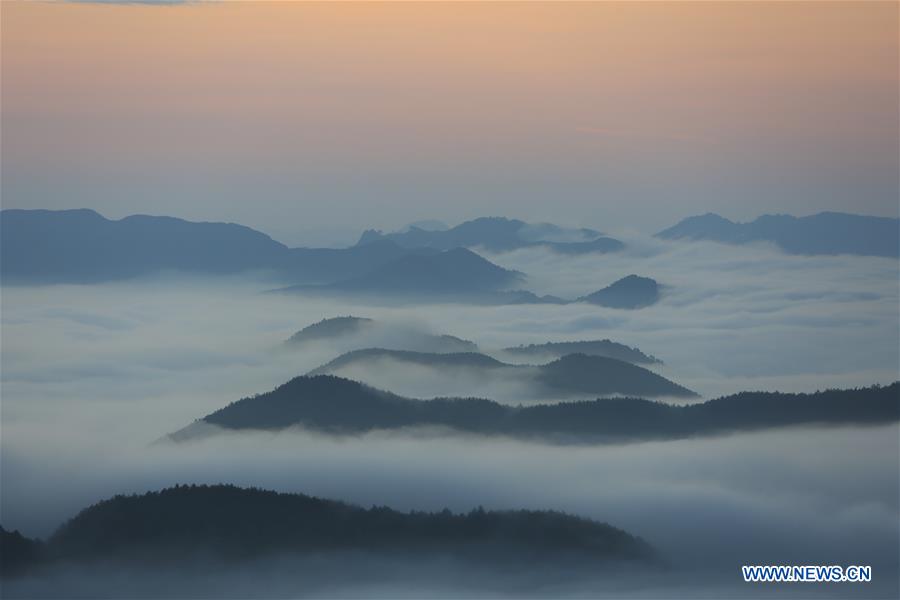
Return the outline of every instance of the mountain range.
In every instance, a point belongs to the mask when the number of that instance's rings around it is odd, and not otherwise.
[[[345,348],[344,352],[375,348],[426,353],[477,353],[480,349],[475,342],[447,334],[436,334],[416,324],[391,321],[381,321],[370,318],[349,315],[322,319],[301,329],[285,340],[288,347],[303,347],[324,342]],[[638,349],[607,339],[540,343],[503,348],[494,353],[517,361],[526,360],[548,362],[573,354],[608,357],[635,364],[644,365],[662,364],[661,360]]]
[[[900,420],[900,383],[849,390],[830,390],[808,394],[745,392],[700,403],[680,406],[636,398],[612,398],[527,406],[508,406],[490,400],[474,398],[438,398],[430,400],[410,399],[376,389],[355,381],[327,375],[297,377],[271,391],[239,400],[168,436],[169,441],[185,442],[228,430],[280,430],[297,427],[339,434],[357,434],[375,430],[388,430],[412,427],[441,427],[467,433],[589,443],[673,439],[788,426],[824,424],[868,424],[893,423]]]
[[[500,252],[535,246],[543,246],[557,252],[568,254],[578,254],[592,252],[615,252],[625,247],[619,240],[604,236],[599,232],[588,228],[569,229],[550,224],[529,224],[519,220],[496,217],[482,217],[462,223],[449,229],[426,229],[412,225],[399,232],[385,234],[375,230],[366,230],[361,237],[357,245],[366,245],[376,241],[390,240],[405,248],[420,248],[425,247],[446,250],[458,247],[481,247],[491,251]]]
[[[565,302],[559,299],[511,289],[522,277],[462,248],[482,247],[495,252],[542,245],[560,253],[611,252],[623,248],[623,244],[592,229],[568,229],[550,224],[529,224],[518,220],[495,217],[475,219],[441,231],[412,226],[401,232],[385,234],[369,230],[350,248],[289,248],[257,230],[231,223],[193,222],[166,216],[133,215],[117,220],[107,219],[91,209],[41,210],[8,209],[0,211],[0,277],[4,283],[91,283],[131,278],[167,271],[217,275],[256,272],[298,287],[319,285],[332,290],[380,292],[389,288],[427,293],[483,294],[483,303]],[[787,252],[797,254],[848,254],[900,257],[900,219],[827,212],[810,216],[764,215],[749,223],[736,223],[714,214],[691,217],[655,235],[664,239],[708,240],[736,244],[770,240]],[[619,290],[599,291],[582,299],[607,306],[631,307],[650,304],[658,294],[645,278],[625,279]],[[410,283],[422,279],[420,288]],[[642,300],[628,299],[639,294]]]
[[[496,291],[524,280],[521,274],[501,268],[463,247],[442,251],[428,247],[405,248],[388,239],[342,249],[326,248],[290,248],[251,228],[229,223],[199,223],[175,218],[135,215],[112,221],[88,209],[54,211],[9,209],[0,211],[0,276],[4,283],[94,283],[139,277],[167,271],[209,275],[222,275],[254,272],[278,281],[295,283],[283,292],[399,294],[466,298],[482,294],[493,303],[506,303],[507,295],[490,296]]]
[[[764,215],[749,223],[737,223],[712,213],[687,218],[675,225],[656,234],[660,238],[672,240],[682,239],[714,241],[735,244],[741,244],[758,241],[774,242],[785,252],[804,255],[831,255],[844,254],[900,258],[900,219],[831,212],[823,212],[810,216],[796,217],[788,215]]]
[[[135,215],[112,221],[89,209],[55,211],[7,209],[0,212],[0,275],[5,283],[92,283],[132,278],[167,271],[219,275],[253,271],[270,275],[277,280],[314,283],[327,283],[358,277],[406,256],[435,253],[430,249],[407,249],[387,241],[366,246],[340,249],[290,248],[253,229],[236,224],[192,222],[170,217]]]
[[[534,358],[551,360],[571,354],[582,354],[590,356],[602,356],[616,359],[636,364],[663,364],[660,360],[637,349],[606,339],[601,340],[591,340],[560,342],[548,342],[540,344],[530,344],[504,348],[501,352],[516,358]]]
[[[324,319],[308,326],[293,334],[286,342],[288,346],[298,347],[317,342],[335,342],[341,344],[359,344],[371,346],[374,341],[392,349],[428,352],[478,352],[478,346],[473,342],[446,334],[433,334],[414,326],[388,322],[382,322],[368,318],[349,316]]]
[[[528,398],[556,398],[576,396],[606,396],[616,394],[652,397],[697,397],[696,393],[644,368],[628,362],[603,356],[576,354],[567,355],[546,364],[537,366],[508,364],[486,355],[477,353],[428,353],[369,348],[349,352],[311,371],[308,375],[334,374],[367,380],[367,373],[381,374],[389,371],[395,379],[404,377],[404,367],[422,367],[434,370],[436,375],[458,374],[461,382],[480,382],[485,385],[496,383],[515,383]]]
[[[568,301],[551,295],[540,296],[517,287],[526,280],[522,273],[502,268],[463,246],[469,245],[508,249],[537,244],[556,244],[556,250],[567,252],[612,243],[592,230],[567,230],[550,224],[530,225],[520,221],[497,218],[476,219],[445,231],[428,231],[413,227],[400,234],[384,236],[369,235],[350,248],[290,248],[255,230],[237,224],[192,222],[170,217],[135,215],[112,221],[89,209],[52,211],[11,209],[0,211],[0,280],[6,284],[94,283],[127,279],[167,272],[179,272],[197,275],[225,275],[252,272],[272,280],[293,284],[273,291],[286,293],[371,296],[411,302],[433,300],[494,305],[542,303],[561,304]],[[633,308],[650,304],[654,298],[644,289],[652,280],[637,282],[628,279],[584,297],[584,301],[614,307]],[[416,239],[420,234],[446,235],[441,240]],[[547,241],[568,238],[582,241]]]

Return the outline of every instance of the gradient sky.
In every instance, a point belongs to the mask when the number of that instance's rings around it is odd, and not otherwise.
[[[436,218],[452,223],[488,213],[609,229],[632,228],[655,232],[687,215],[711,211],[742,221],[768,211],[802,214],[831,210],[898,215],[898,8],[897,2],[711,3],[310,3],[240,2],[156,6],[77,3],[31,3],[2,1],[2,207],[92,207],[113,218],[139,213],[242,222],[292,242],[301,231],[399,227],[415,219]]]

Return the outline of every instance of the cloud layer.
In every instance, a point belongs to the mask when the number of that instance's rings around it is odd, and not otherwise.
[[[713,578],[704,589],[747,593],[726,576],[744,562],[874,564],[880,585],[896,572],[900,506],[898,496],[899,427],[785,430],[696,440],[597,447],[557,446],[459,436],[428,430],[340,439],[301,432],[232,436],[174,447],[152,442],[235,399],[270,389],[335,357],[346,348],[328,343],[286,352],[282,342],[297,330],[324,317],[352,314],[403,325],[399,330],[450,333],[476,341],[485,350],[548,340],[608,338],[638,347],[667,361],[654,369],[708,397],[745,389],[808,390],[886,382],[897,378],[898,295],[895,260],[852,257],[787,257],[770,248],[666,243],[633,237],[625,254],[563,258],[538,249],[491,256],[504,266],[524,269],[540,292],[577,295],[631,272],[652,276],[668,286],[660,304],[640,311],[620,311],[587,305],[480,307],[460,305],[370,306],[258,293],[266,284],[234,278],[207,280],[166,278],[98,286],[3,287],[1,500],[2,524],[41,537],[86,505],[116,493],[142,491],[184,482],[237,483],[407,509],[534,508],[554,508],[603,520],[649,539],[676,562],[681,575],[697,569]],[[647,581],[628,593],[646,596],[667,583]],[[427,392],[428,381],[408,377],[405,384]],[[690,581],[668,582],[691,596]],[[872,586],[869,590],[891,596],[894,589]]]

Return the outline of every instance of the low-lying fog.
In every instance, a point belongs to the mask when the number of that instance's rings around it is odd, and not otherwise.
[[[231,434],[195,443],[145,446],[135,442],[104,445],[100,440],[86,444],[76,422],[57,424],[53,441],[43,444],[20,431],[3,455],[3,519],[32,535],[43,535],[82,507],[113,494],[161,488],[181,482],[215,483],[224,482],[342,499],[363,505],[388,505],[399,509],[468,510],[479,504],[487,508],[553,508],[609,522],[652,542],[671,563],[673,580],[645,580],[643,575],[622,577],[622,583],[635,588],[685,585],[694,577],[694,585],[732,586],[735,592],[758,596],[741,589],[739,566],[743,564],[872,564],[876,580],[867,590],[844,587],[840,597],[867,591],[889,596],[898,575],[898,429],[896,425],[873,428],[793,429],[727,437],[615,446],[556,446],[448,435],[430,431],[337,438],[295,431],[276,434]],[[574,586],[564,593],[583,594],[603,588]],[[330,585],[346,586],[346,580],[336,576]],[[397,572],[397,585],[406,580]]]
[[[548,445],[464,437],[426,431],[338,439],[304,432],[233,435],[180,446],[152,445],[153,441],[236,399],[268,390],[335,357],[341,349],[327,343],[286,352],[282,342],[298,329],[326,317],[353,314],[469,339],[488,351],[506,346],[550,341],[607,338],[636,347],[666,362],[652,369],[708,398],[747,389],[802,391],[890,382],[898,378],[898,287],[896,259],[786,256],[768,247],[732,247],[709,244],[671,244],[635,239],[623,255],[559,256],[535,248],[489,257],[500,265],[526,271],[532,291],[573,297],[598,289],[631,272],[652,277],[668,287],[659,305],[633,312],[577,304],[491,307],[426,305],[416,307],[360,306],[341,301],[259,294],[267,286],[248,279],[195,280],[184,276],[96,286],[3,287],[2,292],[2,459],[0,475],[0,524],[42,537],[86,505],[119,492],[138,492],[180,483],[224,482],[325,496],[363,504],[385,504],[398,509],[554,508],[600,519],[646,538],[679,567],[722,573],[728,586],[742,563],[873,564],[877,586],[815,588],[825,594],[895,593],[898,563],[900,433],[896,425],[874,428],[790,429],[715,438],[596,447]],[[390,390],[430,397],[426,383],[415,379],[415,390],[403,390],[401,376]],[[668,587],[665,581],[647,581],[639,595]]]

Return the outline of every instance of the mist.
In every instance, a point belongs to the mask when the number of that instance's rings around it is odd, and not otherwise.
[[[900,273],[898,269],[899,4],[883,2],[611,2],[461,3],[241,2],[177,0],[2,1],[0,352],[0,598],[721,598],[900,598]],[[872,566],[870,583],[745,583],[741,565]]]
[[[341,299],[263,294],[267,282],[252,278],[196,278],[172,275],[112,284],[81,286],[7,286],[2,289],[2,449],[0,503],[3,527],[44,538],[84,507],[117,493],[137,493],[182,483],[227,483],[308,494],[404,510],[550,508],[604,521],[644,538],[661,552],[679,576],[607,577],[556,588],[549,574],[533,595],[653,595],[754,594],[760,590],[732,588],[741,564],[872,564],[876,580],[869,588],[816,588],[815,594],[897,595],[900,433],[896,425],[874,427],[796,428],[697,439],[598,446],[548,444],[462,435],[444,430],[420,429],[342,438],[297,430],[257,434],[229,433],[185,444],[154,443],[162,437],[239,398],[266,391],[361,344],[402,346],[426,333],[450,334],[474,341],[488,354],[510,345],[604,337],[636,347],[666,362],[651,369],[709,398],[746,389],[796,391],[890,382],[898,377],[896,261],[874,258],[785,256],[770,248],[666,243],[635,236],[621,255],[560,256],[536,248],[487,256],[501,266],[524,270],[536,292],[575,296],[632,272],[653,277],[666,286],[660,303],[634,312],[580,304],[488,307],[459,304],[373,305]],[[400,573],[365,558],[360,573],[380,572],[373,580],[337,586],[333,577],[306,578],[306,592],[315,595],[525,595],[522,576],[453,577],[454,566],[418,585],[404,585]],[[391,391],[416,397],[469,393],[514,403],[517,387],[431,379],[418,372],[383,369],[376,383]],[[340,314],[374,318],[384,326],[361,338],[286,348],[285,340],[305,325]],[[45,581],[23,579],[13,588],[27,595],[53,595],[53,589],[97,589],[96,580],[61,570]],[[246,566],[221,580],[238,591],[276,568]],[[272,595],[297,593],[299,582],[289,577],[270,588]],[[202,586],[193,576],[172,574],[188,593]],[[461,578],[473,583],[469,590],[455,583]],[[695,572],[709,578],[698,588]],[[772,594],[797,591],[773,587]]]
[[[632,272],[653,277],[666,287],[659,304],[635,311],[610,309],[586,304],[485,306],[438,304],[410,306],[370,305],[348,299],[260,294],[268,284],[251,278],[160,278],[91,286],[6,286],[2,290],[4,426],[24,410],[39,414],[65,399],[65,406],[76,406],[80,398],[137,411],[146,404],[146,416],[164,432],[240,397],[268,390],[355,347],[401,347],[422,332],[450,334],[476,342],[482,351],[493,354],[506,346],[551,341],[606,338],[636,347],[665,361],[651,369],[709,398],[748,389],[798,391],[892,382],[897,377],[898,289],[895,261],[879,258],[786,256],[768,248],[668,243],[633,237],[626,252],[612,255],[563,256],[532,248],[488,257],[505,267],[523,269],[535,292],[575,296]],[[297,351],[285,350],[284,341],[302,327],[339,314],[373,318],[386,326],[360,338],[307,345]],[[383,381],[400,394],[405,377]],[[161,401],[171,405],[172,411],[153,410]],[[423,391],[411,385],[410,396]]]
[[[225,482],[343,499],[363,506],[386,505],[402,510],[467,510],[480,505],[487,509],[552,508],[608,522],[639,535],[655,546],[677,573],[737,574],[740,564],[872,564],[880,587],[896,579],[898,522],[898,427],[794,429],[702,439],[607,446],[558,446],[481,438],[428,430],[349,437],[326,436],[295,430],[274,434],[226,434],[187,444],[132,445],[115,449],[85,446],[69,428],[61,425],[52,437],[77,451],[64,453],[36,442],[3,452],[4,520],[33,535],[46,535],[82,507],[118,493],[136,493],[186,482],[211,483]],[[67,487],[66,494],[57,493],[63,480]]]

